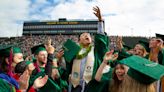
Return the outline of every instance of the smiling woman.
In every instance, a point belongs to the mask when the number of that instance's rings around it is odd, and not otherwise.
[[[119,64],[117,64],[113,71],[113,80],[112,80],[109,88],[110,92],[121,92],[122,88],[121,90],[122,85],[121,87],[123,81],[126,74],[125,72],[127,72],[127,66]]]

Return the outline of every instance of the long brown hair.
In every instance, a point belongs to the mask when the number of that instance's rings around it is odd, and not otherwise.
[[[128,67],[124,65],[120,65],[122,66],[120,67],[125,69],[125,73],[124,78],[122,81],[118,80],[116,73],[115,74],[116,68],[114,68],[113,73],[113,77],[111,83],[110,81],[109,92],[155,92],[154,83],[148,84],[143,84],[139,82],[131,77],[127,75]]]
[[[115,67],[112,74],[112,80],[110,81],[109,90],[111,92],[119,92],[119,88],[121,87],[122,81],[117,78],[116,71],[116,67]],[[121,65],[120,63],[121,68],[125,69],[124,65]]]

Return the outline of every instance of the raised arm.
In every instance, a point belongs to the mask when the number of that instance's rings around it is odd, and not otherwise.
[[[101,14],[101,12],[98,6],[94,7],[93,6],[93,10],[95,15],[98,19],[99,20],[98,25],[98,33],[100,33],[104,34],[104,27],[103,20]]]
[[[47,62],[47,63],[45,67],[45,71],[46,75],[49,75],[47,76],[51,77],[52,71],[52,64],[54,57],[54,53],[55,49],[54,48],[51,44],[51,39],[49,38],[46,45],[45,46],[48,53]]]
[[[118,36],[120,37],[117,37],[117,41],[116,44],[120,52],[123,48],[123,46],[122,42],[123,44],[122,37]]]
[[[94,13],[97,18],[98,18],[99,22],[100,22],[104,21],[102,19],[101,12],[98,6],[94,7],[93,6]]]
[[[113,61],[117,59],[118,55],[117,54],[113,54],[114,51],[113,50],[111,51],[106,52],[106,54],[105,55],[102,63],[98,69],[96,75],[95,76],[95,80],[100,81],[101,81],[101,79],[103,74],[103,70],[109,61]]]

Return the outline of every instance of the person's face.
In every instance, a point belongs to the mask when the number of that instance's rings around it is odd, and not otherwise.
[[[90,34],[88,33],[83,33],[80,35],[80,39],[79,43],[85,46],[89,46],[87,45],[91,44],[92,40]]]
[[[157,42],[156,38],[152,38],[149,42],[149,48],[153,48],[157,47],[158,41]]]
[[[33,63],[30,63],[27,67],[28,70],[31,76],[33,69],[34,71],[35,67]]]
[[[120,81],[124,79],[125,71],[125,69],[123,65],[119,64],[114,68],[116,68],[115,71],[116,75],[118,79],[119,81],[120,79]]]
[[[135,51],[135,55],[137,55],[143,57],[144,55],[144,51],[141,49],[139,49]]]
[[[140,56],[142,56],[143,58],[144,54],[144,47],[142,45],[138,44],[136,44],[134,48],[134,54]]]
[[[47,51],[41,51],[37,54],[39,55],[36,55],[37,61],[39,61],[41,63],[46,64],[47,62],[47,58],[48,54]]]
[[[18,53],[14,54],[13,60],[14,66],[19,63],[19,62],[24,61],[23,56],[23,54],[21,53]]]

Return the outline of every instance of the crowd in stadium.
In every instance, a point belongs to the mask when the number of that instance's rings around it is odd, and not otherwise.
[[[12,45],[10,44],[20,47],[23,53],[26,54],[31,53],[30,48],[36,45],[45,43],[46,40],[49,36],[52,40],[53,38],[52,43],[52,44],[55,48],[57,50],[61,48],[63,43],[68,39],[70,39],[76,42],[78,42],[78,35],[30,35],[32,36],[27,36],[17,37],[5,39],[0,39],[1,44],[0,42],[0,44],[3,46],[8,45]]]
[[[95,7],[93,8],[95,16],[98,18],[98,31],[96,35],[91,35],[88,33],[83,33],[80,35],[34,35],[18,37],[10,39],[0,39],[1,44],[0,51],[0,92],[164,92],[164,35],[156,34],[156,37],[150,38],[149,41],[141,39],[135,44],[134,48],[128,47],[123,41],[122,37],[110,37],[105,33],[102,20],[101,13],[99,7]],[[114,44],[112,48],[110,44]],[[115,43],[110,42],[112,41]],[[117,47],[117,49],[114,48]]]

